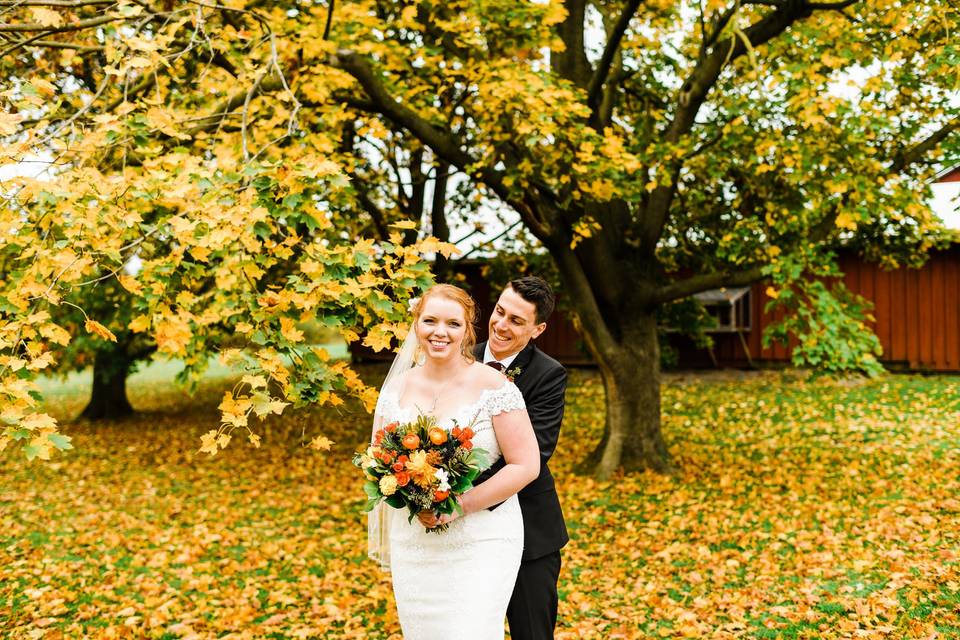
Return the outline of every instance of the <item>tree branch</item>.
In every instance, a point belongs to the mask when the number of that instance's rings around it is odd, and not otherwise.
[[[100,46],[94,46],[75,43],[39,40],[31,44],[32,47],[41,47],[59,49],[71,49],[81,52],[104,51],[106,47]]]
[[[84,30],[93,27],[117,21],[125,21],[130,19],[109,15],[80,21],[68,25],[64,25],[56,27],[34,23],[12,24],[0,24],[0,32],[34,32],[41,31],[49,34],[78,31]]]
[[[703,37],[703,41],[701,45],[701,60],[705,57],[707,53],[716,42],[723,30],[735,14],[738,8],[737,4],[735,4],[722,14],[717,17],[713,24],[713,31],[708,35],[704,30]]]
[[[932,150],[953,133],[960,130],[960,118],[955,118],[933,133],[918,143],[900,152],[891,166],[892,171],[898,173],[920,160],[924,155]]]
[[[116,4],[116,0],[0,0],[0,7],[20,8],[21,7],[45,7],[68,8],[78,8],[88,6],[99,6]]]
[[[442,131],[390,95],[376,78],[373,70],[367,62],[351,50],[340,50],[332,60],[332,65],[343,70],[355,78],[365,91],[377,110],[397,126],[408,131],[432,150],[440,158],[466,173],[479,179],[505,202],[517,210],[535,235],[541,239],[551,234],[552,230],[546,222],[536,216],[532,208],[503,184],[503,173],[487,166],[479,165],[471,155],[462,149],[458,141],[446,131]]]
[[[660,304],[685,298],[700,292],[722,287],[745,286],[763,278],[763,266],[756,266],[745,270],[736,272],[726,271],[695,275],[685,279],[677,281],[659,288],[653,295],[654,303]]]
[[[353,176],[355,187],[363,186],[360,188],[355,188],[360,205],[372,219],[375,228],[381,240],[386,241],[389,237],[390,233],[386,221],[386,216],[382,210],[372,200],[367,192],[365,182],[356,176]]]
[[[748,52],[745,42],[740,37],[730,36],[719,42],[712,50],[696,67],[680,89],[677,102],[677,112],[666,135],[669,142],[676,142],[690,130],[707,95],[716,83],[725,67]],[[809,14],[802,2],[793,2],[789,8],[776,9],[743,31],[743,35],[753,48],[758,47],[784,32],[793,22]]]
[[[557,28],[560,37],[564,44],[563,50],[551,53],[551,68],[563,78],[569,80],[579,87],[586,88],[590,80],[591,73],[590,64],[585,52],[584,41],[584,26],[587,0],[563,0],[567,15],[564,21]]]
[[[829,2],[823,3],[819,2],[806,4],[810,10],[841,10],[859,2],[861,0],[846,0],[839,2]]]
[[[223,101],[214,108],[210,115],[203,117],[192,127],[186,133],[193,135],[216,128],[224,117],[245,104],[248,92],[244,91],[236,94]],[[259,83],[259,92],[265,93],[279,90],[283,88],[283,83],[280,78],[270,77]]]
[[[706,57],[702,58],[680,89],[677,100],[676,114],[667,131],[665,138],[667,142],[675,143],[689,133],[696,121],[696,117],[709,92],[715,85],[725,67],[748,52],[747,42],[753,47],[757,47],[778,36],[797,20],[811,14],[802,0],[792,0],[787,5],[768,14],[739,34],[728,37],[719,42]],[[683,159],[675,162],[671,175],[670,184],[658,186],[650,195],[642,226],[641,241],[644,250],[651,251],[656,246],[668,217],[675,193],[677,176]]]
[[[591,110],[591,120],[595,118],[601,103],[601,91],[609,75],[615,55],[618,50],[631,20],[636,13],[642,0],[628,0],[626,6],[618,18],[609,37],[599,62],[589,82],[587,90],[587,104]]]

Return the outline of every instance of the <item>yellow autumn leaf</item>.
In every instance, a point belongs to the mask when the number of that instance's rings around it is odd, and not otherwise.
[[[41,25],[45,27],[59,27],[63,25],[63,17],[58,12],[42,7],[34,7],[30,9],[34,20]]]
[[[370,330],[364,338],[363,345],[367,346],[378,352],[390,348],[392,338],[391,334],[386,332],[380,327],[375,327]]]
[[[159,351],[176,355],[185,355],[187,346],[192,338],[192,331],[188,323],[178,316],[166,318],[157,324],[155,338]]]
[[[33,371],[41,370],[50,366],[54,363],[53,353],[47,352],[29,362],[26,369]]]
[[[217,430],[210,430],[201,437],[201,445],[199,452],[208,454],[212,456],[218,452],[217,440],[218,436]]]
[[[314,450],[323,451],[329,451],[334,443],[333,441],[324,436],[315,436],[311,441],[308,446]]]
[[[41,335],[46,339],[61,346],[65,346],[70,343],[71,338],[70,333],[58,325],[54,324],[43,324],[39,330]]]
[[[11,135],[17,132],[21,118],[20,114],[12,114],[5,111],[0,111],[0,135],[6,136]]]
[[[146,315],[140,315],[136,317],[129,323],[128,328],[135,333],[146,331],[150,327],[151,321],[150,317]]]
[[[18,426],[24,429],[30,430],[55,429],[57,424],[55,419],[46,413],[35,413],[28,416],[21,420]]]
[[[291,342],[298,343],[302,341],[304,337],[304,333],[296,328],[296,324],[292,319],[285,317],[281,317],[280,320],[281,329],[280,331],[282,336]]]
[[[120,275],[118,279],[122,287],[135,295],[142,295],[142,287],[136,278],[128,275]]]
[[[850,230],[856,230],[857,226],[857,222],[852,215],[846,212],[842,212],[836,216],[835,224],[838,228]]]
[[[45,461],[50,460],[51,454],[53,450],[53,445],[48,438],[46,434],[42,434],[30,439],[29,446],[34,449],[34,453],[35,457]]]
[[[409,220],[404,220],[396,222],[389,225],[392,227],[403,230],[412,230],[417,228],[417,224],[413,221]]]
[[[778,299],[779,293],[773,286],[768,286],[765,290],[766,296],[772,299]]]
[[[117,341],[116,337],[110,330],[100,323],[94,320],[87,319],[84,326],[87,331],[96,335],[106,340],[113,342]]]

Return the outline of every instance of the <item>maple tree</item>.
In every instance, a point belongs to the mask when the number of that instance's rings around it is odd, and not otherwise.
[[[960,21],[957,9],[936,1],[850,0],[827,2],[796,0],[665,2],[567,0],[547,3],[475,2],[352,3],[337,12],[332,36],[339,46],[333,63],[351,75],[364,93],[357,106],[420,140],[445,161],[469,174],[481,190],[518,211],[526,227],[552,255],[590,351],[603,374],[607,396],[605,437],[591,457],[598,475],[606,478],[618,468],[668,470],[672,464],[661,430],[657,310],[701,291],[771,278],[770,294],[795,311],[779,334],[794,333],[802,338],[794,361],[875,372],[877,341],[867,334],[863,307],[841,288],[821,281],[837,274],[834,248],[856,238],[865,253],[891,265],[918,260],[937,238],[939,225],[923,202],[936,164],[958,156],[957,50],[951,38]]]
[[[225,332],[241,333],[260,346],[242,402],[224,409],[238,427],[249,412],[268,413],[285,401],[266,392],[259,373],[267,372],[297,400],[325,399],[327,374],[345,386],[351,379],[321,359],[305,378],[284,379],[279,352],[314,367],[312,356],[295,353],[296,322],[305,314],[327,317],[350,337],[360,325],[381,327],[369,339],[384,345],[402,318],[405,287],[390,288],[398,264],[413,269],[418,247],[400,232],[382,248],[353,241],[359,226],[384,232],[403,211],[427,214],[425,179],[440,200],[450,192],[435,185],[455,172],[480,196],[518,211],[525,226],[551,254],[607,389],[606,433],[593,458],[602,477],[619,467],[670,469],[670,458],[661,432],[657,310],[700,291],[769,278],[778,301],[803,311],[783,330],[801,334],[800,361],[840,360],[841,368],[875,369],[874,343],[842,290],[806,284],[836,272],[833,250],[839,242],[860,241],[864,252],[892,264],[917,259],[933,240],[936,224],[922,200],[936,163],[957,155],[956,8],[933,0],[597,1],[384,2],[315,3],[29,0],[2,4],[7,108],[0,116],[8,162],[42,154],[51,160],[50,181],[5,186],[4,249],[16,276],[4,281],[12,301],[3,310],[4,389],[19,407],[5,417],[26,442],[54,427],[30,411],[34,401],[18,372],[40,370],[52,360],[45,345],[66,338],[38,307],[60,302],[59,289],[114,273],[135,253],[144,270],[126,279],[139,306],[131,328],[154,333],[159,350],[180,355],[197,371]],[[397,151],[406,169],[387,171],[383,162]],[[445,203],[429,208],[436,231]],[[228,433],[213,433],[204,446],[226,441]],[[408,282],[425,283],[428,275],[416,270]],[[109,338],[93,318],[83,325]]]
[[[448,254],[453,248],[429,237],[413,243],[403,234],[416,224],[402,220],[402,213],[384,222],[385,236],[378,243],[365,233],[370,219],[358,217],[357,193],[349,183],[350,157],[340,154],[338,127],[344,117],[335,101],[298,119],[303,105],[287,79],[302,42],[278,37],[289,7],[267,17],[248,8],[188,3],[72,1],[2,3],[4,109],[0,116],[4,164],[43,164],[43,175],[5,180],[0,225],[0,270],[4,274],[0,318],[0,395],[3,404],[0,449],[18,442],[28,458],[48,459],[54,450],[72,446],[51,416],[41,410],[32,377],[55,366],[81,366],[74,356],[86,350],[103,352],[121,368],[120,348],[140,336],[146,348],[185,361],[187,380],[197,380],[213,352],[247,373],[221,403],[222,425],[203,436],[201,450],[212,454],[227,445],[237,428],[256,446],[261,437],[249,420],[282,412],[289,403],[342,403],[344,394],[357,395],[370,407],[376,396],[344,363],[331,360],[325,350],[306,344],[298,323],[312,320],[380,350],[405,331],[406,299],[432,282],[425,254]],[[299,87],[306,100],[326,100],[329,88],[323,83]],[[118,344],[117,349],[82,344],[84,339]],[[124,298],[116,314],[109,309],[111,296]],[[318,435],[314,446],[329,447],[329,439]]]

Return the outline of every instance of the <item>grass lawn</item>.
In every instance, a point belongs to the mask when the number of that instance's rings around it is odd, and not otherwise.
[[[644,473],[601,483],[572,474],[572,466],[597,442],[602,424],[603,388],[595,372],[573,370],[563,435],[553,463],[572,539],[564,553],[558,638],[959,638],[960,626],[960,377],[889,376],[869,382],[811,380],[793,372],[666,377],[663,400],[664,431],[680,471],[671,478]],[[192,398],[169,383],[172,366],[138,373],[129,393],[139,416],[117,425],[69,424],[63,429],[77,448],[46,463],[30,463],[8,450],[0,455],[0,636],[15,638],[208,638],[400,638],[388,578],[366,561],[362,488],[348,457],[369,434],[369,417],[355,406],[289,412],[262,425],[263,445],[255,450],[239,438],[214,459],[198,453],[200,435],[217,423],[217,403],[235,374],[215,370]],[[90,381],[80,377],[47,385],[50,411],[65,421],[81,410]],[[316,452],[302,445],[321,432],[336,441],[331,452]],[[362,374],[374,381],[384,370],[369,366]]]

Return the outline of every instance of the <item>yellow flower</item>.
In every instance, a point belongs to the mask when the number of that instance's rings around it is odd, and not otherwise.
[[[427,452],[423,450],[419,450],[410,454],[408,462],[406,464],[408,470],[412,472],[425,472],[430,465],[427,459]]]
[[[393,475],[386,475],[380,479],[379,486],[381,493],[385,496],[393,495],[397,489],[397,478]]]
[[[410,454],[410,457],[406,464],[406,468],[410,473],[415,484],[428,489],[433,482],[435,470],[428,459],[428,453],[422,450],[418,450]]]

